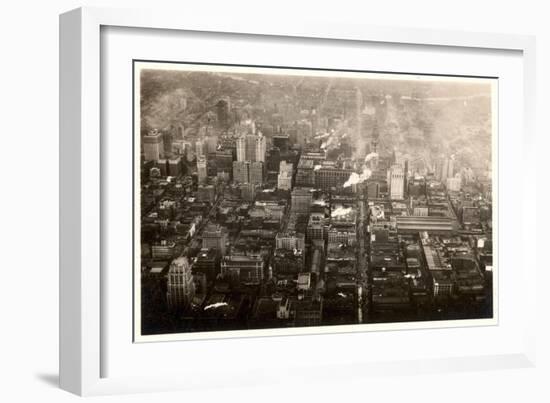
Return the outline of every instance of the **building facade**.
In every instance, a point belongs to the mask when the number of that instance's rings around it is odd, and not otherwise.
[[[264,180],[264,163],[259,161],[254,161],[256,162],[251,162],[249,165],[249,182],[255,184],[263,184]]]
[[[168,160],[168,172],[170,176],[174,176],[176,177],[181,175],[182,173],[182,166],[181,157],[176,156],[172,157]]]
[[[312,213],[309,218],[307,229],[307,235],[309,240],[324,240],[325,236],[325,218],[323,213]]]
[[[279,172],[277,179],[277,188],[283,190],[292,190],[292,186],[293,164],[289,163],[285,161],[280,161]]]
[[[186,257],[180,256],[171,263],[168,273],[167,292],[167,301],[169,308],[177,310],[184,310],[188,308],[195,294],[195,288],[191,268]]]
[[[296,250],[294,249],[301,250],[305,250],[305,238],[304,234],[293,232],[281,232],[276,235],[276,249]]]
[[[155,161],[160,159],[164,157],[164,143],[162,133],[156,130],[153,130],[143,137],[143,146],[144,156],[146,161]]]
[[[446,186],[448,191],[457,192],[461,191],[461,183],[462,181],[460,177],[454,177],[450,178],[446,178]]]
[[[260,133],[258,134],[248,133],[237,138],[236,142],[237,156],[237,161],[241,162],[245,161],[258,162],[266,162],[266,138]]]
[[[405,176],[404,171],[402,166],[398,165],[394,165],[390,168],[389,175],[390,199],[395,200],[401,200],[404,198],[404,194]]]
[[[226,247],[228,235],[226,230],[223,226],[213,224],[209,224],[203,231],[202,236],[202,249],[215,249],[220,252],[222,256],[226,254]]]
[[[341,189],[350,176],[354,171],[349,169],[345,169],[340,167],[323,167],[314,170],[315,187],[328,191],[333,188],[337,189]]]
[[[310,211],[312,199],[312,193],[307,189],[299,188],[295,188],[291,194],[291,210],[295,213],[308,214]]]
[[[207,176],[207,161],[205,157],[201,156],[197,158],[197,171],[198,183],[202,183],[206,182]]]
[[[253,255],[243,256],[237,255],[239,256],[225,256],[222,261],[221,270],[222,275],[234,282],[242,284],[259,284],[263,280],[264,268],[264,262],[262,257],[258,255]]]
[[[236,161],[234,162],[233,163],[233,181],[237,183],[249,183],[249,162],[247,161]]]

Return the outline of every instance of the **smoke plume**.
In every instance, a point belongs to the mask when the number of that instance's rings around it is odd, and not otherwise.
[[[331,217],[335,217],[344,216],[349,214],[353,211],[352,207],[345,208],[341,206],[340,206],[331,212]]]
[[[364,162],[367,163],[374,158],[376,158],[378,157],[378,153],[374,152],[372,152],[368,154],[365,158]]]
[[[229,305],[225,302],[218,302],[205,306],[204,309],[205,311],[211,309],[219,308],[220,307]]]
[[[355,173],[357,172],[353,172],[348,179],[344,184],[343,187],[347,187],[361,183],[365,181],[371,176],[371,170],[364,166],[363,168],[363,172],[360,174]]]

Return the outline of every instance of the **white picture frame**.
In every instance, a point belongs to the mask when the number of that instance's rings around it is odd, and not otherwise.
[[[292,38],[298,42],[303,38],[336,39],[344,41],[375,42],[382,44],[402,44],[476,49],[481,52],[493,49],[521,52],[523,71],[523,160],[528,161],[532,151],[534,136],[535,69],[535,40],[531,36],[362,26],[335,22],[305,20],[299,24],[282,24],[267,20],[194,18],[194,16],[147,10],[121,10],[98,8],[81,8],[61,15],[60,20],[60,384],[63,389],[81,395],[88,395],[181,389],[208,386],[204,378],[205,372],[198,371],[194,377],[183,377],[174,373],[156,375],[152,369],[149,376],[104,376],[105,340],[102,331],[102,315],[106,315],[106,306],[103,301],[101,283],[101,269],[103,262],[101,231],[101,218],[103,161],[101,139],[100,77],[101,27],[126,27],[249,35]],[[362,362],[360,358],[344,364],[327,364],[321,368],[308,368],[308,376],[322,378],[327,368],[332,368],[343,377],[352,372],[356,374],[427,372],[522,367],[533,366],[535,361],[535,319],[527,314],[521,330],[525,335],[525,341],[520,349],[515,348],[501,354],[392,360],[384,362]],[[267,379],[270,372],[267,368],[264,375],[256,374],[246,379],[237,371],[231,379],[216,378],[210,384],[223,385],[236,382],[244,385]],[[524,276],[536,275],[535,259],[526,254],[527,243],[519,243],[518,251],[525,255]],[[520,291],[530,312],[535,312],[535,284]],[[298,365],[287,368],[284,376],[289,378],[303,371]],[[532,175],[524,186],[536,181]],[[196,348],[206,348],[198,342]]]

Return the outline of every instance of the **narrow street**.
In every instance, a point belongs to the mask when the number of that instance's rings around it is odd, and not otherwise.
[[[357,313],[358,323],[366,323],[369,321],[370,301],[370,291],[368,271],[367,244],[368,240],[366,239],[367,235],[368,216],[367,211],[367,202],[362,185],[358,191],[358,198],[357,200],[359,213],[359,217],[357,227],[357,240],[358,244],[357,253],[357,299]]]

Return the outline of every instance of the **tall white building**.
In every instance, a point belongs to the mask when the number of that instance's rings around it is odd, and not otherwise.
[[[445,178],[452,178],[454,175],[454,159],[452,158],[448,158],[446,164],[446,174]]]
[[[241,162],[245,161],[258,162],[265,162],[266,150],[266,139],[260,132],[258,135],[252,134],[247,134],[239,137],[236,141],[237,161]]]
[[[201,156],[197,158],[197,167],[198,183],[202,183],[206,182],[207,176],[207,161],[205,157]]]
[[[236,143],[237,160],[238,162],[242,162],[246,161],[246,136],[242,136],[237,138]]]
[[[400,165],[392,165],[389,172],[389,181],[390,195],[390,199],[395,200],[402,200],[404,197],[404,190],[405,176],[403,167]]]
[[[447,178],[450,178],[454,176],[454,162],[453,158],[443,157],[436,161],[436,165],[435,169],[436,177],[440,182],[446,183]]]
[[[256,155],[257,149],[256,140],[257,136],[254,134],[247,134],[245,137],[245,157],[247,161],[256,161]]]
[[[145,160],[150,161],[156,161],[164,157],[164,145],[163,138],[161,133],[155,129],[143,137],[143,147]]]
[[[259,133],[255,140],[255,157],[254,161],[262,162],[265,163],[266,151],[266,138],[260,133]]]
[[[458,176],[447,178],[446,182],[446,186],[448,191],[459,192],[461,189],[461,181],[462,183],[461,177],[457,175]]]
[[[280,166],[279,173],[281,173],[285,172],[290,174],[291,176],[293,172],[293,164],[283,160],[283,161],[280,162]]]
[[[172,261],[168,272],[167,297],[168,306],[173,309],[186,309],[190,304],[195,295],[195,288],[190,265],[186,257],[181,256]]]
[[[200,139],[195,142],[195,151],[197,158],[201,157],[205,155],[205,145],[203,140]]]
[[[287,173],[288,172],[283,172],[278,175],[277,182],[277,188],[281,190],[291,190],[292,188],[292,176]]]
[[[280,161],[280,167],[277,184],[278,189],[285,190],[292,190],[292,182],[293,164],[289,163],[285,161]]]

